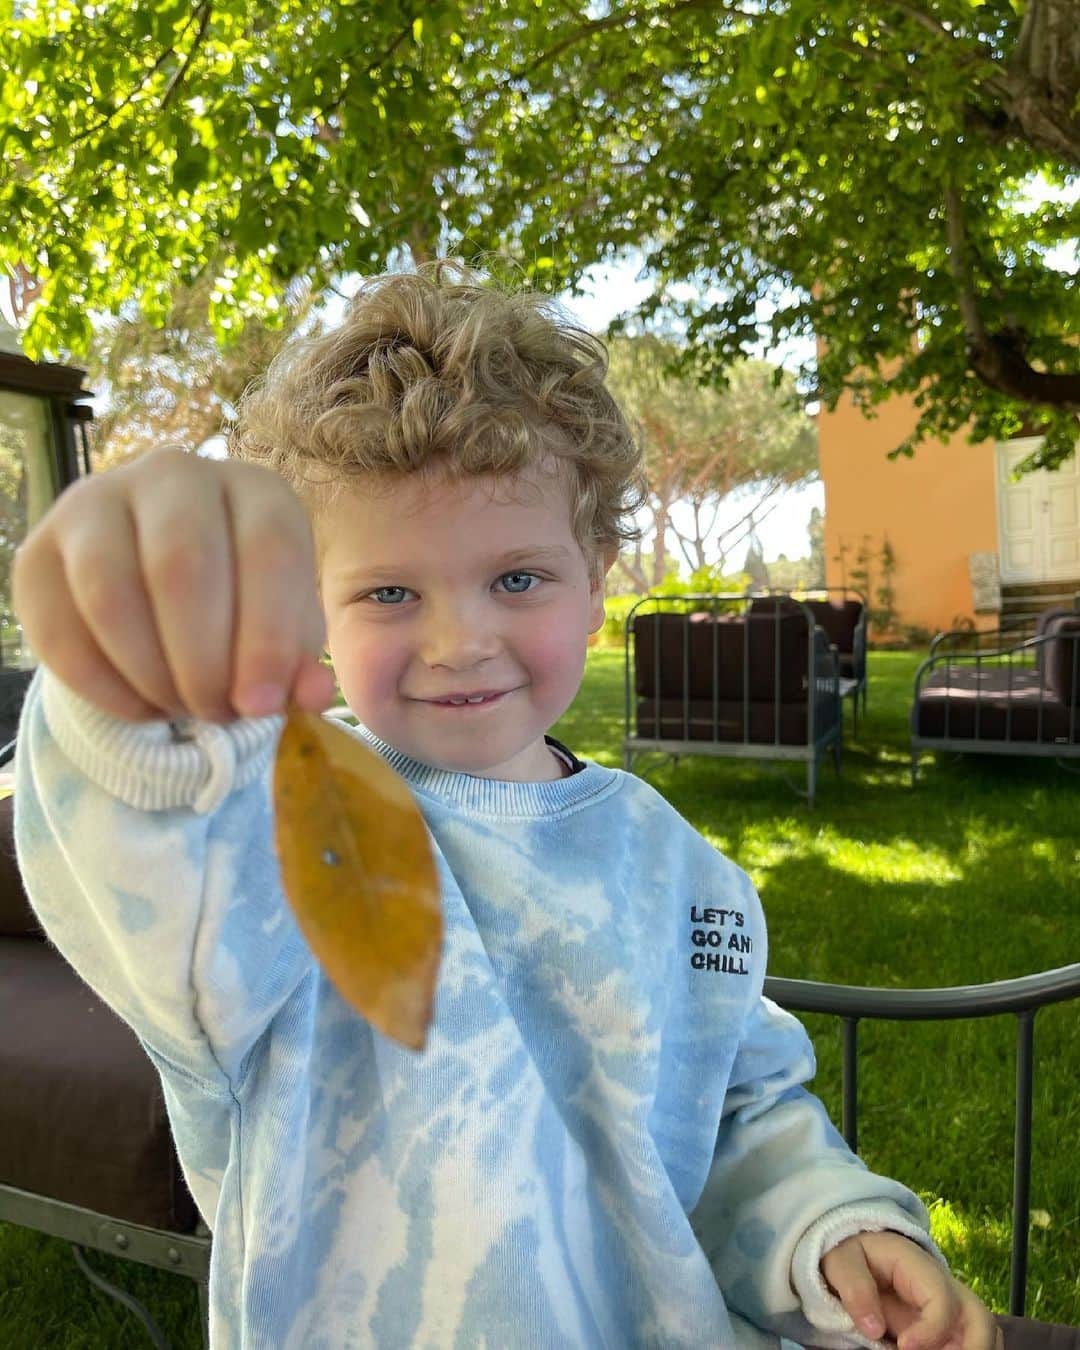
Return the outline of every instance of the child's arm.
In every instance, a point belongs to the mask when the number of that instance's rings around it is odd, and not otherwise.
[[[29,894],[51,938],[84,978],[138,1031],[149,1048],[201,1081],[235,1080],[246,1052],[311,962],[282,900],[272,844],[267,770],[280,724],[244,718],[282,711],[287,694],[307,709],[327,707],[334,682],[317,661],[325,630],[318,593],[312,530],[302,504],[281,478],[261,467],[164,450],[84,480],[65,491],[16,553],[13,575],[15,606],[27,640],[44,666],[29,692],[20,726],[16,765],[15,824],[19,862]],[[184,719],[186,740],[175,740],[168,719]]]
[[[281,719],[239,720],[226,727],[191,721],[186,742],[174,742],[167,722],[131,724],[93,708],[44,669],[33,680],[23,711],[16,758],[15,833],[19,864],[29,896],[49,937],[89,985],[134,1028],[150,1050],[209,1087],[236,1083],[248,1051],[313,963],[283,900],[272,843],[268,772]]]
[[[817,1272],[825,1250],[849,1235],[872,1228],[899,1232],[939,1256],[928,1235],[928,1213],[916,1196],[898,1182],[871,1173],[846,1145],[819,1100],[800,1085],[812,1078],[816,1067],[812,1047],[800,1022],[768,1000],[758,997],[750,1007],[731,1074],[710,1173],[692,1220],[729,1306],[756,1324],[802,1343],[840,1347],[865,1345]]]

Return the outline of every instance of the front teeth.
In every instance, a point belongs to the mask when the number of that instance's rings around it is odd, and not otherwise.
[[[452,698],[447,701],[454,706],[460,706],[466,703],[474,704],[483,702],[485,696],[478,696],[470,698]]]

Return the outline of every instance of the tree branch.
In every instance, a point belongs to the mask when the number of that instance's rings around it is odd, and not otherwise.
[[[959,189],[950,182],[945,191],[949,269],[956,288],[958,307],[963,325],[970,368],[984,384],[1023,402],[1052,406],[1080,413],[1080,374],[1046,372],[1035,369],[1026,358],[1027,334],[1019,327],[1006,327],[993,334],[988,331],[979,310],[972,264],[964,224]]]
[[[120,111],[129,106],[166,61],[176,52],[176,43],[165,48],[131,91],[118,103],[113,106],[100,120],[73,137],[64,148],[69,149],[88,139],[107,126]],[[203,5],[199,5],[189,16],[177,40],[182,41],[191,25],[199,15]],[[50,147],[49,154],[56,153]]]
[[[602,18],[586,22],[524,66],[510,73],[504,83],[504,87],[529,76],[536,70],[553,60],[569,47],[602,31],[627,27],[641,18],[669,17],[685,10],[700,9],[706,10],[717,9],[749,19],[761,18],[758,13],[744,10],[730,0],[680,0],[664,9],[651,8],[643,11],[633,9],[621,14],[612,13]]]
[[[956,288],[957,301],[969,349],[986,341],[986,331],[978,308],[971,261],[963,219],[960,192],[955,183],[950,181],[945,187],[945,219],[949,270]]]
[[[327,119],[338,109],[347,96],[349,86],[347,79],[342,85],[339,95],[322,109],[322,119],[318,124],[317,134],[319,139],[336,141],[340,140],[341,134],[340,128],[331,127]],[[414,20],[410,17],[408,23],[395,36],[387,47],[368,64],[364,73],[370,77],[394,52],[401,43],[411,35]]]
[[[161,102],[161,110],[165,109],[182,83],[206,34],[212,11],[212,6],[209,0],[202,0],[195,12],[200,15],[199,24],[190,48],[167,86]]]

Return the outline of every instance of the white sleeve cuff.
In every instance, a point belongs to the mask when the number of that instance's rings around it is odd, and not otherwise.
[[[860,1232],[893,1231],[911,1239],[947,1267],[944,1257],[927,1232],[896,1204],[883,1200],[846,1204],[830,1210],[808,1228],[798,1242],[792,1259],[791,1274],[792,1284],[802,1303],[805,1317],[824,1336],[814,1343],[826,1347],[889,1347],[894,1343],[887,1340],[872,1340],[858,1331],[841,1303],[827,1286],[820,1269],[822,1257],[843,1240]]]
[[[110,794],[141,810],[164,810],[188,807],[199,815],[212,813],[230,792],[247,786],[268,769],[284,720],[281,716],[238,720],[226,726],[190,718],[178,723],[163,721],[132,723],[115,717],[78,696],[44,666],[35,678],[40,687],[44,716],[53,740],[78,769]]]

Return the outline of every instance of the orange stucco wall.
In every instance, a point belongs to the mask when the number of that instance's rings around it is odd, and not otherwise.
[[[864,535],[870,535],[872,586],[880,584],[880,549],[886,534],[895,554],[893,582],[898,623],[936,631],[951,627],[963,616],[986,628],[996,617],[975,615],[968,566],[970,552],[997,550],[994,449],[992,443],[971,444],[961,435],[944,444],[930,441],[919,444],[913,459],[888,460],[887,453],[903,440],[915,424],[916,413],[910,396],[898,396],[879,406],[877,418],[868,419],[846,399],[832,413],[823,410],[818,418],[821,473],[825,489],[825,544],[828,584],[842,583],[841,546],[845,544],[847,580]]]

